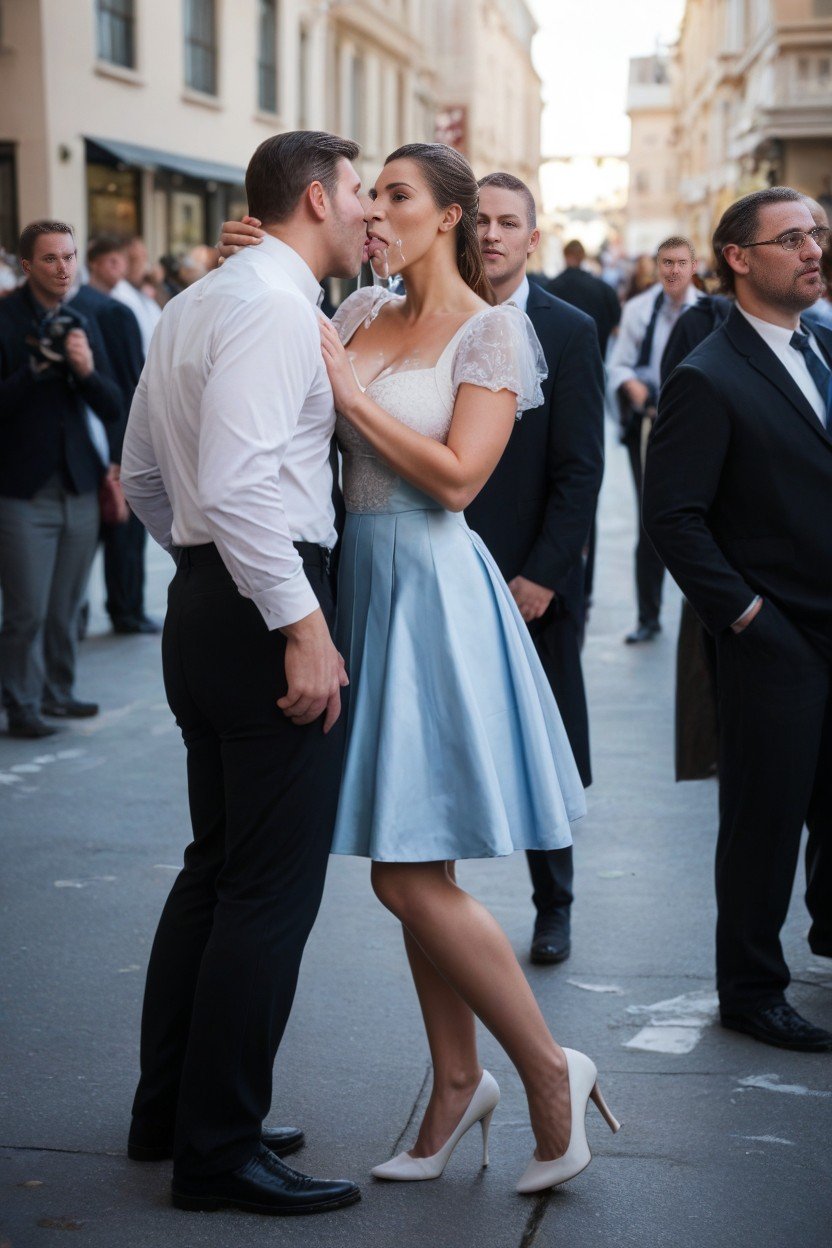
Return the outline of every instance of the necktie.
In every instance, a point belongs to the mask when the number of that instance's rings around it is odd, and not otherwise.
[[[832,412],[832,371],[818,355],[811,345],[809,335],[798,330],[793,333],[789,345],[803,354],[809,372],[825,404],[825,418],[824,423],[826,428],[832,427],[830,416]]]

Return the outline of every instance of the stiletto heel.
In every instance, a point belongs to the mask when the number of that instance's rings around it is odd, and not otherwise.
[[[616,1133],[621,1129],[621,1124],[614,1116],[610,1110],[600,1090],[598,1083],[596,1082],[590,1094],[591,1098],[611,1129],[612,1133]]]
[[[488,1166],[488,1135],[492,1116],[500,1097],[499,1087],[491,1074],[484,1069],[482,1077],[461,1120],[443,1147],[434,1155],[424,1158],[415,1158],[407,1151],[372,1169],[371,1174],[377,1178],[395,1181],[416,1181],[440,1178],[456,1146],[468,1130],[478,1122],[482,1123],[483,1143],[483,1166]]]
[[[551,1161],[539,1161],[534,1155],[516,1188],[518,1192],[524,1194],[538,1192],[563,1183],[576,1176],[590,1164],[591,1156],[586,1134],[585,1119],[588,1102],[591,1097],[614,1133],[621,1127],[606,1105],[597,1083],[597,1070],[594,1064],[585,1054],[569,1049],[564,1049],[568,1072],[571,1114],[571,1127],[568,1147],[563,1155]]]
[[[482,1168],[487,1168],[489,1164],[488,1141],[490,1127],[494,1112],[492,1108],[484,1117],[480,1119],[480,1124],[482,1129],[483,1145],[483,1157]]]

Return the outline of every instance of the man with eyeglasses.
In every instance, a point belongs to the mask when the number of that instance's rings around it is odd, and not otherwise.
[[[619,333],[611,352],[608,375],[609,387],[619,403],[622,442],[627,448],[636,496],[637,513],[640,518],[644,447],[655,416],[660,383],[660,366],[663,352],[673,328],[684,311],[698,300],[699,293],[693,284],[695,257],[693,246],[686,238],[673,236],[660,243],[656,257],[659,281],[641,294],[628,301],[624,306]],[[635,562],[638,621],[635,629],[624,639],[630,645],[652,641],[661,630],[660,614],[664,567],[647,537],[639,518]]]
[[[784,998],[790,978],[780,941],[792,891],[803,825],[808,824],[806,903],[811,917],[808,945],[817,956],[832,957],[832,465],[832,330],[800,319],[822,292],[821,259],[830,229],[816,224],[802,194],[779,186],[748,195],[725,211],[713,239],[724,289],[736,296],[727,320],[682,362],[665,384],[647,454],[644,493],[644,525],[657,550],[716,642],[719,715],[720,822],[716,856],[717,924],[717,979],[722,1025],[781,1048],[832,1052],[832,1034],[802,1018]]]

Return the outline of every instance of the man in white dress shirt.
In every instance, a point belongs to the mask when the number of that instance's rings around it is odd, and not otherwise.
[[[757,191],[728,208],[716,230],[714,244],[724,288],[737,299],[725,322],[686,357],[663,386],[656,424],[648,446],[644,488],[644,525],[666,565],[716,642],[719,725],[720,822],[716,856],[717,924],[717,983],[723,1025],[779,1047],[808,1051],[832,1051],[832,1034],[801,1017],[784,997],[790,976],[778,936],[788,913],[803,826],[808,826],[806,903],[811,919],[809,946],[816,955],[832,957],[832,331],[800,319],[822,290],[821,257],[830,229],[816,224],[801,194],[783,187]]]
[[[245,180],[249,206],[267,230],[264,240],[169,302],[157,327],[133,405],[124,444],[121,476],[129,502],[155,539],[176,559],[162,647],[166,693],[186,743],[193,840],[161,918],[150,960],[142,1023],[141,1070],[127,1151],[137,1161],[174,1155],[173,1202],[182,1209],[210,1210],[229,1205],[265,1213],[309,1213],[353,1203],[360,1190],[347,1180],[320,1181],[296,1174],[277,1158],[302,1144],[301,1131],[262,1126],[270,1105],[273,1061],[291,1008],[302,952],[319,907],[336,808],[341,758],[340,691],[347,677],[330,635],[334,604],[330,556],[337,539],[330,448],[334,425],[333,399],[322,359],[317,317],[323,275],[357,275],[366,240],[355,144],[318,132],[290,132],[265,141],[251,159]]]
[[[694,285],[695,255],[691,243],[686,238],[670,237],[658,247],[656,259],[660,281],[625,304],[618,334],[611,352],[608,375],[610,389],[617,398],[621,412],[622,440],[628,452],[636,496],[638,532],[635,561],[638,620],[636,627],[625,639],[629,645],[652,640],[660,631],[659,620],[664,569],[640,522],[644,445],[655,414],[660,384],[661,359],[671,331],[684,311],[698,300],[699,294]]]

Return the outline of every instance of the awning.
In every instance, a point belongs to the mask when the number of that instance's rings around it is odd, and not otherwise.
[[[152,170],[163,169],[202,181],[212,181],[236,186],[244,184],[245,174],[244,168],[173,153],[112,139],[86,136],[86,142],[94,148],[98,148],[107,157],[114,158],[123,163]]]

